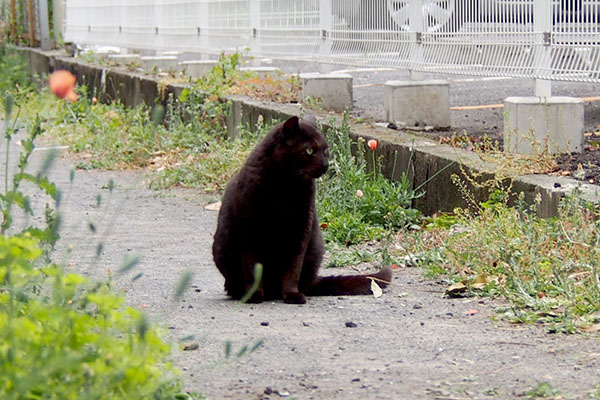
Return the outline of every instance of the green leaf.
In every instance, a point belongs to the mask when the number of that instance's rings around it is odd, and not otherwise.
[[[38,177],[45,176],[47,173],[51,168],[58,155],[58,150],[54,148],[51,148],[47,153],[46,157],[45,157],[42,165],[37,175]]]
[[[16,181],[25,180],[35,184],[42,190],[55,200],[56,200],[58,191],[56,185],[52,182],[46,177],[40,176],[34,176],[30,174],[26,173],[17,173],[14,178]]]
[[[225,357],[228,358],[230,357],[232,348],[232,342],[230,341],[226,341],[225,346]]]
[[[14,104],[14,98],[11,93],[7,92],[6,91],[4,99],[5,117],[5,121],[6,127],[8,127]]]
[[[255,351],[263,345],[264,341],[261,339],[260,338],[250,349],[250,353],[251,353]]]
[[[143,276],[143,274],[144,273],[140,272],[134,276],[131,280],[132,282],[135,281]]]
[[[256,265],[255,263],[254,276],[254,281],[252,286],[248,292],[243,297],[240,301],[243,303],[246,303],[256,291],[257,291],[262,280],[263,268],[262,264],[258,263]]]
[[[242,357],[248,350],[248,345],[245,345],[237,352],[236,357]]]
[[[180,298],[188,287],[191,281],[193,274],[189,271],[185,271],[180,278],[175,290],[174,299],[177,300]]]
[[[99,243],[97,246],[96,251],[96,258],[99,258],[101,255],[103,251],[104,246],[103,243]]]
[[[128,271],[133,268],[133,267],[139,263],[139,256],[138,256],[134,254],[127,254],[124,258],[118,271],[120,273],[124,273]]]
[[[150,328],[150,325],[147,317],[145,313],[142,313],[138,322],[138,333],[141,340],[144,341],[147,333]]]

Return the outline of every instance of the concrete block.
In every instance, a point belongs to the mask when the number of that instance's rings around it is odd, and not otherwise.
[[[353,101],[352,84],[352,76],[347,74],[332,74],[306,73],[299,76],[302,87],[301,93],[301,97],[303,101],[308,97],[315,98],[319,98],[324,109],[341,112],[348,108],[352,108]]]
[[[385,118],[387,122],[398,123],[410,127],[417,127],[432,126],[440,128],[445,128],[451,125],[450,107],[449,84],[443,80],[425,80],[423,81],[389,81],[385,83]]]
[[[179,51],[165,51],[160,55],[165,56],[171,56],[176,57],[179,61],[183,55],[183,53]]]
[[[178,69],[177,57],[173,56],[141,56],[140,59],[141,66],[144,70],[149,71],[153,70],[155,68],[161,71],[167,71],[171,69]]]
[[[187,60],[189,61],[184,61],[180,64],[184,72],[195,80],[200,78],[209,71],[213,69],[217,64],[217,60]]]
[[[554,96],[556,97],[507,97],[504,102],[504,147],[506,151],[521,154],[537,154],[549,150],[552,154],[563,153],[582,152],[584,141],[584,102],[578,98]]]
[[[275,78],[279,76],[283,73],[282,70],[276,67],[258,66],[260,67],[240,67],[240,71],[244,72],[248,71],[256,73],[260,79],[264,79],[268,77]]]
[[[108,60],[117,64],[122,65],[133,63],[140,63],[141,65],[140,55],[136,54],[112,54],[107,57]]]

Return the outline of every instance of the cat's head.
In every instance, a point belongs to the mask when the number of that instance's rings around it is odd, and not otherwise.
[[[277,161],[278,166],[286,169],[288,173],[303,179],[314,179],[319,177],[325,173],[328,168],[329,149],[325,139],[311,120],[299,120],[295,115],[283,123],[277,131],[276,146],[274,150],[273,156]]]

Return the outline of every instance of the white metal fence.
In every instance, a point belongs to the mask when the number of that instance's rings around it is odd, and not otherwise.
[[[83,43],[160,50],[174,50],[209,53],[248,48],[252,55],[312,60],[350,65],[405,68],[415,71],[495,76],[528,77],[540,79],[600,82],[600,0],[93,0],[66,0],[66,40]]]

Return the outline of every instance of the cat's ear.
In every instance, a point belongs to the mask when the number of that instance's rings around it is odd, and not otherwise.
[[[299,130],[299,120],[297,116],[293,116],[286,121],[283,126],[283,131],[286,132],[294,132]]]
[[[291,139],[297,135],[300,131],[299,120],[297,116],[294,116],[290,118],[283,124],[282,129],[282,135],[285,140],[287,140]]]

